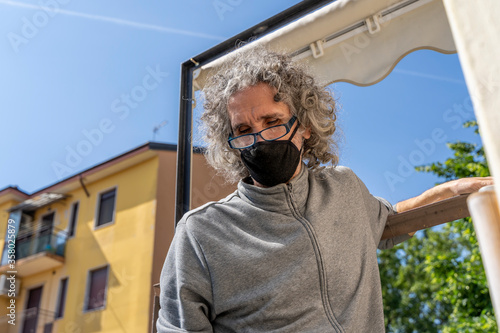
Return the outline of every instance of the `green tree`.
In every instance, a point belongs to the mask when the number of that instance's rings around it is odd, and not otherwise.
[[[420,231],[411,239],[398,245],[394,249],[379,251],[379,262],[383,293],[386,328],[388,332],[498,332],[478,244],[471,219],[466,218],[437,227]],[[417,167],[416,171],[433,173],[447,181],[459,178],[476,176],[485,177],[490,175],[482,145],[460,142],[446,144],[454,154],[443,163],[437,162]],[[476,121],[464,123],[464,127],[474,128],[476,134],[479,134]]]

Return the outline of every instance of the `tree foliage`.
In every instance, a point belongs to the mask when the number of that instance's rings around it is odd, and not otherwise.
[[[386,328],[388,332],[498,332],[485,274],[483,267],[478,244],[471,219],[467,218],[437,227],[420,231],[411,239],[398,245],[394,249],[379,251],[379,263],[384,301]],[[417,167],[416,171],[433,173],[446,181],[464,177],[489,176],[489,170],[482,146],[461,141],[447,144],[454,154],[445,161]],[[475,121],[464,123],[464,127],[472,127],[478,135],[478,127]]]

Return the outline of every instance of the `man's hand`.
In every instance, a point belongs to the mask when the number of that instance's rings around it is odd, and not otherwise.
[[[462,194],[477,192],[481,188],[488,185],[493,185],[493,177],[475,177],[471,178],[463,178],[454,180],[440,185],[448,184],[449,189],[453,195],[450,196],[456,196]]]
[[[469,178],[463,178],[443,183],[426,191],[420,195],[416,197],[397,203],[396,208],[397,212],[402,212],[449,198],[463,194],[476,192],[481,188],[488,185],[493,185],[493,177],[471,177]]]

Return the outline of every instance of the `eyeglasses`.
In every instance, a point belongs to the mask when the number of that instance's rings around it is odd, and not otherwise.
[[[289,133],[291,128],[296,121],[296,117],[294,116],[285,124],[277,125],[264,129],[260,132],[241,135],[233,138],[230,134],[228,141],[230,147],[234,149],[245,149],[250,147],[254,145],[257,140],[257,136],[260,136],[263,140],[268,141],[274,141],[281,138],[285,136]]]

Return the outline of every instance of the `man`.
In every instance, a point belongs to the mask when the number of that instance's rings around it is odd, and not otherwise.
[[[387,248],[410,237],[404,236],[380,242],[388,215],[456,195],[473,191],[492,183],[492,178],[461,179],[438,186],[415,198],[399,203],[394,207],[383,199],[372,196],[358,177],[348,168],[334,166],[338,161],[332,136],[335,131],[336,106],[332,96],[308,75],[303,68],[284,55],[257,48],[237,55],[214,76],[206,89],[203,119],[206,127],[207,160],[230,180],[239,180],[237,191],[220,201],[208,204],[187,213],[179,223],[161,275],[161,308],[157,324],[158,332],[384,332],[381,288],[376,253],[376,248]]]

